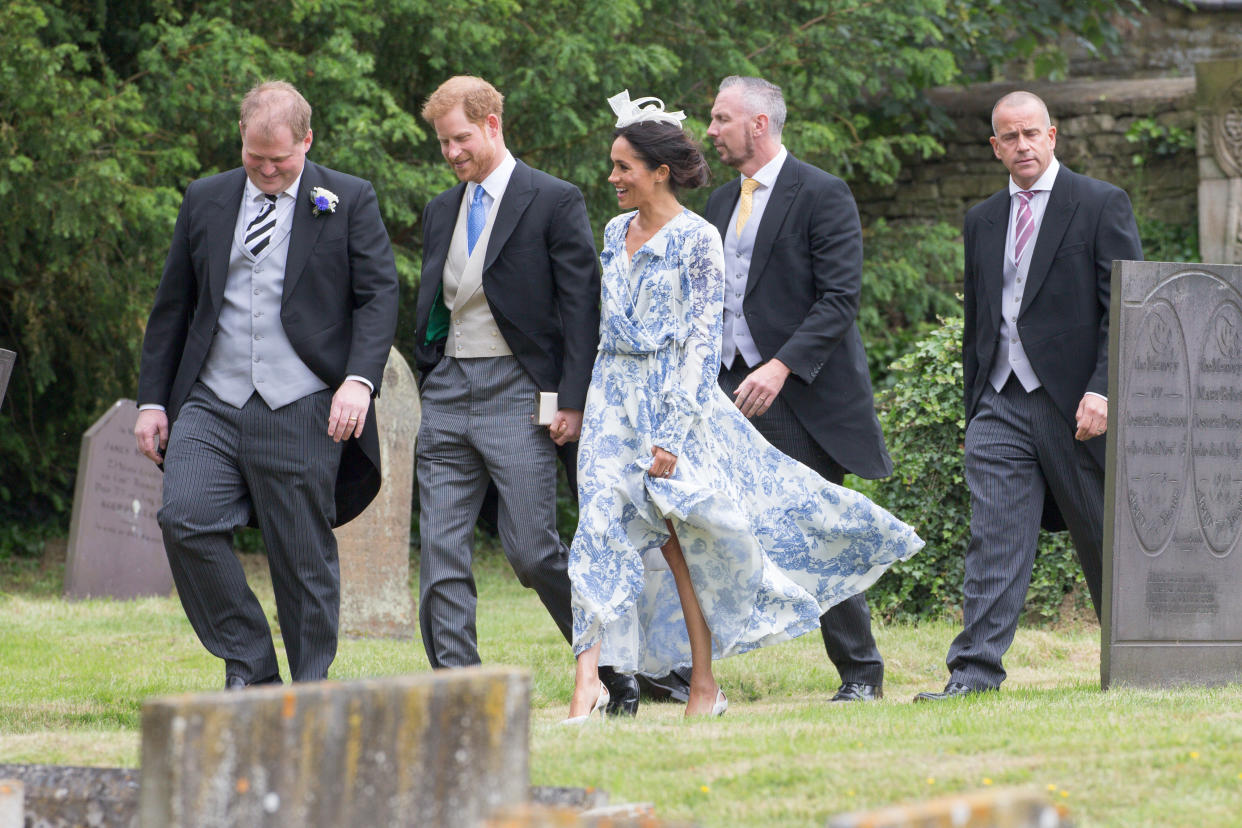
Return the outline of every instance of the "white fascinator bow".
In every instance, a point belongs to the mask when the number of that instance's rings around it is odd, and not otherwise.
[[[660,122],[680,126],[681,121],[686,117],[683,111],[666,112],[662,99],[648,96],[631,101],[627,89],[607,99],[612,111],[617,115],[616,128],[623,128],[637,123],[648,122]]]

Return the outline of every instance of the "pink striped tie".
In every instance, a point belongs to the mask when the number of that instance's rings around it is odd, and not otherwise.
[[[1033,237],[1035,232],[1033,215],[1029,205],[1035,191],[1018,191],[1016,194],[1019,199],[1015,228],[1014,255],[1014,263],[1020,263],[1028,243]]]

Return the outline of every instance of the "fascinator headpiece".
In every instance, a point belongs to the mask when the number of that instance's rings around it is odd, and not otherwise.
[[[662,99],[648,96],[631,101],[627,89],[607,99],[610,107],[617,116],[616,128],[622,128],[642,122],[659,122],[680,126],[681,121],[686,117],[683,111],[666,112]]]

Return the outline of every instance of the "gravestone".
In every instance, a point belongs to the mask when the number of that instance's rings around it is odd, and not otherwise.
[[[1105,501],[1102,685],[1159,686],[1226,683],[1242,679],[1242,556],[1238,548],[1242,529],[1242,266],[1118,261],[1113,267],[1109,354],[1110,366],[1108,448]]]
[[[491,812],[527,801],[529,788],[530,675],[517,669],[476,667],[344,682],[324,681],[147,699],[142,710],[140,825],[144,828],[331,826],[474,828]]]
[[[1015,789],[1003,789],[948,796],[904,805],[887,806],[871,811],[842,814],[828,819],[827,828],[1070,828],[1071,824],[1066,808],[1050,803],[1044,795],[1033,790]]]
[[[0,404],[4,399],[13,366],[16,356],[15,352],[3,349],[0,349]]]
[[[387,360],[380,395],[375,401],[381,450],[382,483],[378,495],[361,515],[336,530],[341,582],[340,631],[347,635],[411,638],[415,631],[414,605],[409,580],[410,527],[413,486],[414,445],[421,417],[417,386],[409,366],[395,347]]]
[[[35,828],[136,828],[138,819],[139,772],[132,769],[37,765],[16,765],[0,764],[0,777],[11,777],[24,787],[24,810],[28,825]],[[7,828],[1,820],[0,828]]]
[[[1206,262],[1234,264],[1242,264],[1242,59],[1198,63],[1195,68],[1197,125],[1196,137],[1199,178],[1198,200],[1200,257]]]
[[[156,517],[162,498],[162,472],[138,451],[133,433],[138,414],[136,404],[130,400],[119,400],[82,435],[66,561],[64,597],[72,599],[95,597],[129,598],[170,595],[173,583]]]
[[[20,780],[7,778],[0,778],[0,828],[24,828],[25,823],[24,812],[24,786]]]

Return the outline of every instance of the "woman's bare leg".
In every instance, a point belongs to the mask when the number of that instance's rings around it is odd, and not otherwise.
[[[569,713],[570,718],[587,715],[592,712],[600,693],[602,684],[598,676],[598,666],[602,644],[598,643],[596,645],[578,655],[576,663],[575,682]]]
[[[685,715],[690,716],[711,714],[719,688],[712,672],[711,634],[692,584],[689,571],[676,534],[671,522],[665,521],[671,537],[661,548],[676,583],[687,629],[691,649],[692,665],[688,700]]]

